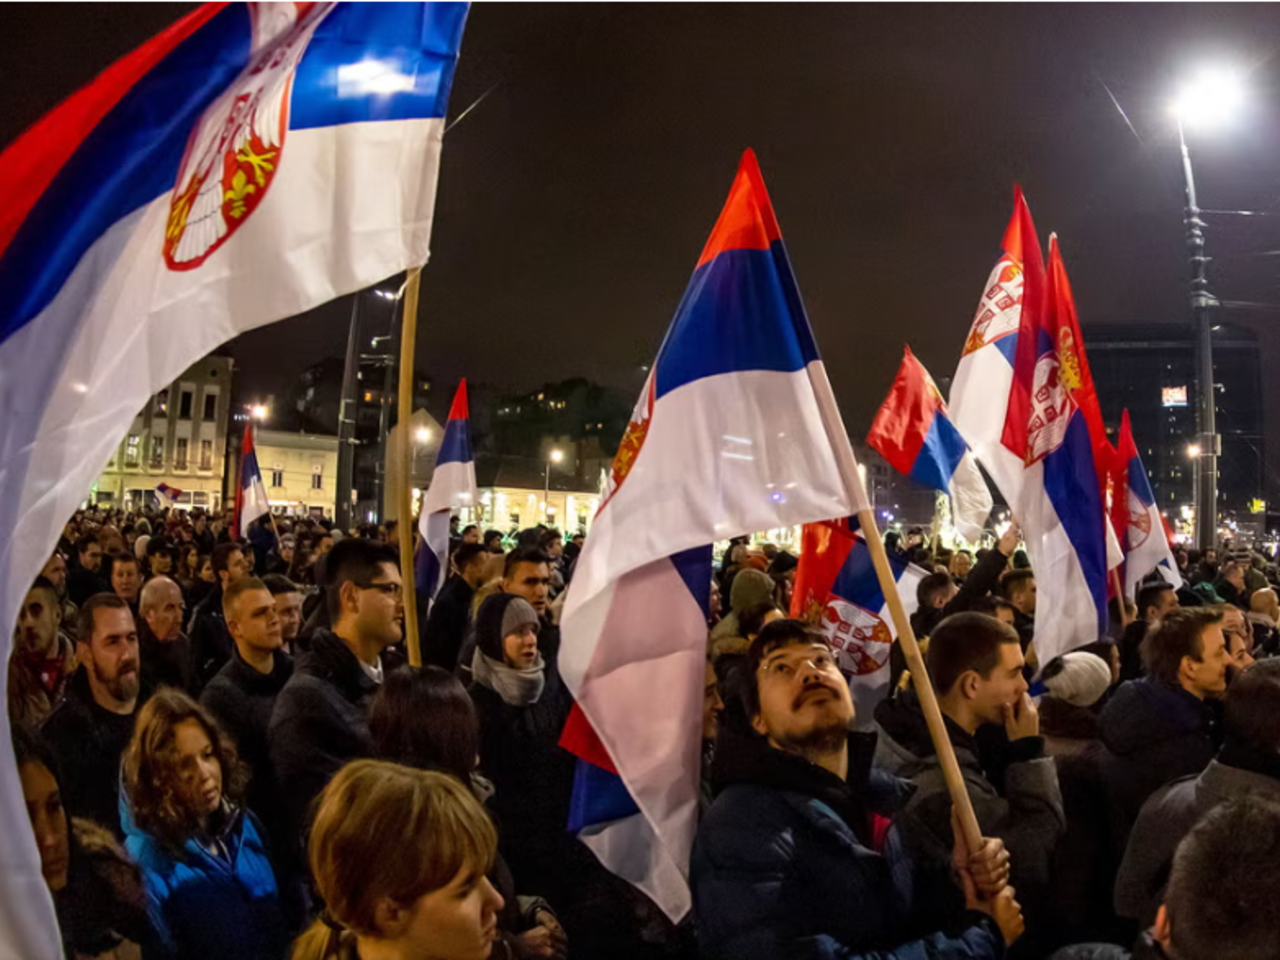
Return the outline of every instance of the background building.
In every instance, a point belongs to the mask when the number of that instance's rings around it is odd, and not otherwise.
[[[259,467],[273,512],[295,515],[305,515],[333,518],[337,492],[337,468],[338,440],[336,436],[289,432],[267,429],[254,429],[254,442]]]
[[[92,502],[135,508],[159,502],[154,488],[162,482],[183,491],[177,502],[180,508],[201,507],[217,511],[221,506],[233,369],[232,359],[211,355],[192,365],[167,387],[155,394],[138,414],[89,496]]]

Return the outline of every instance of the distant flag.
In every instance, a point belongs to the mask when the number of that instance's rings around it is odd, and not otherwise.
[[[921,485],[950,494],[955,526],[962,537],[973,544],[979,541],[993,504],[992,497],[972,452],[949,419],[947,405],[930,375],[908,347],[904,347],[904,356],[895,380],[871,427],[867,442],[896,470]]]
[[[235,513],[235,529],[240,537],[247,538],[250,524],[271,510],[266,490],[259,467],[254,444],[252,423],[248,423],[245,428],[240,459],[240,475],[234,503]]]
[[[0,530],[0,622],[13,623],[28,585],[139,409],[194,361],[244,331],[311,309],[427,261],[445,115],[466,14],[462,3],[319,3],[202,5],[119,61],[36,123],[0,156],[0,409]],[[15,777],[0,778],[0,904],[0,954],[43,960],[61,955],[60,939]],[[4,631],[0,659],[7,663],[11,634]]]
[[[614,460],[609,491],[579,558],[562,619],[561,671],[578,703],[560,742],[580,758],[570,823],[578,836],[610,870],[641,888],[674,920],[689,911],[688,864],[695,829],[712,542],[735,535],[855,513],[867,503],[754,154],[748,151],[658,354]]]
[[[169,507],[174,506],[184,491],[162,482],[155,488],[158,496],[164,506]]]
[[[1176,588],[1181,587],[1183,583],[1167,539],[1165,525],[1131,431],[1129,414],[1126,409],[1122,416],[1118,447],[1119,455],[1126,465],[1127,477],[1126,522],[1123,545],[1126,552],[1124,586],[1126,596],[1133,597],[1139,584],[1153,571]]]
[[[1078,646],[1095,642],[1107,629],[1107,527],[1092,422],[1096,415],[1098,430],[1102,429],[1070,288],[1056,239],[1052,238],[1043,309],[1022,314],[1004,441],[1007,448],[1024,459],[1024,472],[1017,500],[1010,503],[1022,528],[1032,566],[1039,584],[1035,631],[1036,650],[1042,664]]]
[[[844,520],[804,524],[790,615],[816,624],[828,636],[836,652],[838,663],[854,695],[858,728],[874,726],[874,708],[890,692],[890,652],[897,635],[867,544],[855,517]],[[904,608],[909,616],[917,609],[917,586],[928,571],[891,556],[890,560]]]
[[[466,382],[464,377],[458,387],[449,412],[431,480],[422,505],[419,522],[422,543],[415,558],[416,586],[429,598],[434,596],[447,578],[448,568],[450,524],[453,509],[476,506],[477,496],[474,461],[469,438],[469,411]]]

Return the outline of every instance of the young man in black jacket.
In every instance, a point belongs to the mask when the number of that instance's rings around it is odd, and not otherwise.
[[[485,564],[489,555],[480,543],[464,542],[455,551],[451,560],[455,573],[444,585],[432,604],[423,632],[423,663],[453,670],[456,666],[471,615],[471,605],[476,591],[483,583]]]

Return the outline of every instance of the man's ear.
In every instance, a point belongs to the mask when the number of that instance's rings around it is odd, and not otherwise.
[[[757,733],[763,737],[768,735],[768,728],[764,721],[761,713],[756,713],[751,720],[751,726]]]
[[[1153,938],[1166,952],[1170,949],[1171,935],[1171,929],[1166,905],[1160,904],[1151,933]]]
[[[978,694],[980,677],[976,671],[970,670],[964,672],[957,682],[957,686],[964,698],[970,700],[976,699]]]

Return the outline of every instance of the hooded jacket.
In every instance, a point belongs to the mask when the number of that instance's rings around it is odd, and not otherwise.
[[[1146,800],[1162,785],[1174,779],[1201,773],[1214,757],[1216,729],[1212,708],[1189,692],[1150,677],[1122,683],[1101,713],[1102,739],[1110,754],[1106,764],[1106,773],[1119,833],[1125,835]]]
[[[774,749],[761,740],[742,740],[718,752],[713,780],[720,792],[698,830],[691,861],[693,905],[700,955],[711,960],[857,960],[953,960],[1004,957],[1004,943],[994,923],[980,914],[965,914],[955,934],[931,931],[919,913],[928,898],[913,895],[912,866],[903,853],[895,835],[876,814],[886,814],[903,805],[911,791],[909,784],[870,770],[874,736],[851,733],[848,782],[798,756]]]
[[[72,818],[69,824],[70,860],[66,886],[53,897],[66,956],[114,957],[139,956],[140,944],[150,949],[151,928],[147,912],[148,902],[141,872],[115,838],[105,829],[87,820]]]
[[[234,646],[227,627],[222,607],[223,592],[221,584],[217,584],[194,610],[190,631],[197,681],[201,687],[209,681],[231,657]]]
[[[774,583],[767,573],[750,568],[744,568],[733,579],[730,591],[730,611],[711,631],[710,638],[712,642],[740,636],[739,618],[754,606],[769,600],[773,597]]]
[[[16,647],[11,658],[8,680],[8,701],[10,718],[15,722],[34,726],[45,720],[64,696],[77,665],[75,646],[65,634],[59,631],[56,637],[56,651],[51,664],[45,664],[40,657],[27,659]],[[48,675],[52,677],[57,671],[61,674],[50,692],[41,678],[41,672],[51,665],[56,669]]]
[[[1000,838],[1010,853],[1012,885],[1024,894],[1048,884],[1053,853],[1066,823],[1054,760],[1045,756],[1042,737],[1030,737],[1007,744],[1002,773],[984,769],[976,739],[947,717],[943,717],[983,835]],[[911,780],[917,787],[899,823],[914,848],[939,861],[949,860],[954,842],[951,826],[951,800],[926,721],[913,693],[881,703],[875,714],[880,736],[875,763],[894,775]]]

